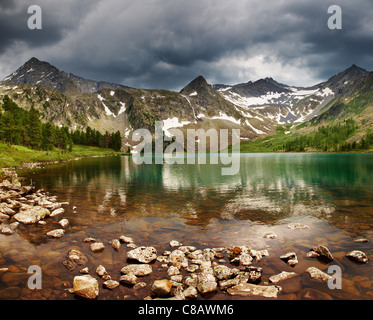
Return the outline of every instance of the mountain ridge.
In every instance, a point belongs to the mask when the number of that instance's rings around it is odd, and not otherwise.
[[[210,85],[203,76],[199,75],[178,92],[159,89],[137,89],[114,83],[89,80],[60,70],[47,62],[40,61],[36,58],[32,58],[0,83],[0,95],[10,94],[23,108],[29,108],[31,103],[42,112],[44,120],[74,128],[90,126],[101,132],[119,130],[123,137],[123,147],[132,146],[130,133],[137,128],[147,128],[153,132],[155,121],[163,121],[165,128],[176,127],[184,131],[188,129],[229,128],[240,128],[242,140],[251,140],[276,133],[277,126],[287,126],[293,132],[301,124],[305,124],[302,129],[328,121],[333,118],[346,116],[345,108],[341,101],[353,101],[354,97],[364,94],[370,104],[369,93],[372,89],[369,83],[372,73],[353,65],[323,82],[307,88],[290,86],[278,82],[270,77],[233,85]],[[367,86],[365,92],[360,91]],[[360,108],[366,106],[365,101]]]
[[[89,93],[93,93],[103,89],[110,89],[129,88],[126,86],[108,82],[86,79],[64,71],[59,70],[58,68],[45,61],[41,61],[34,57],[33,57],[14,72],[6,77],[1,82],[8,84],[21,84],[40,85],[51,89],[55,89],[61,92],[67,92],[71,94],[78,92]]]

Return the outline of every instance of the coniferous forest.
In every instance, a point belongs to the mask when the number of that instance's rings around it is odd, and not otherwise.
[[[42,123],[39,111],[35,109],[32,104],[30,110],[26,110],[18,106],[14,101],[10,99],[8,95],[5,95],[2,102],[1,107],[3,111],[0,115],[0,140],[13,145],[21,145],[36,150],[43,150],[48,151],[56,148],[67,151],[71,151],[74,144],[114,149],[116,151],[120,151],[121,147],[121,136],[119,131],[111,134],[107,132],[103,134],[96,130],[88,127],[84,130],[78,128],[75,130],[71,130],[66,126],[58,126],[54,125],[49,122]]]
[[[311,148],[315,150],[323,151],[341,152],[363,150],[368,150],[373,141],[373,133],[368,133],[362,137],[359,141],[348,142],[349,139],[355,134],[358,127],[356,123],[353,119],[346,119],[342,124],[323,126],[319,127],[317,131],[306,135],[302,135],[292,139],[283,144],[283,150],[287,152],[304,152],[307,148]]]

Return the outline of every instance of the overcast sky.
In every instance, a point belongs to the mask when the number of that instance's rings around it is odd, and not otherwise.
[[[66,0],[62,1],[42,0],[0,0],[0,79],[4,78],[32,57],[49,62],[60,69],[89,79],[110,81],[138,88],[156,88],[179,90],[200,74],[210,83],[235,84],[266,77],[272,77],[279,82],[300,86],[314,85],[355,64],[368,70],[373,71],[373,0],[285,0],[133,0]],[[42,30],[30,30],[27,26],[28,15],[27,10],[32,3],[42,8]],[[342,9],[342,30],[331,30],[326,26],[330,14],[326,11],[330,5],[339,5]]]

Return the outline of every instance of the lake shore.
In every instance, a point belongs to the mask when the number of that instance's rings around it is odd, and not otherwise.
[[[83,146],[75,145],[70,153],[62,150],[44,151],[33,150],[20,146],[10,146],[0,142],[0,175],[3,175],[3,179],[6,179],[6,174],[2,173],[5,168],[17,170],[20,169],[27,169],[71,161],[91,157],[100,157],[124,155],[128,155],[127,153],[114,151],[114,150],[95,147]]]

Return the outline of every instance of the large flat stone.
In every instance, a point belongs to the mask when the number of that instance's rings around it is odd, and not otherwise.
[[[157,257],[157,252],[155,248],[153,247],[146,247],[142,246],[130,251],[127,253],[127,257],[130,259],[136,260],[142,263],[149,263],[156,259]]]
[[[230,295],[237,296],[257,296],[269,298],[277,298],[278,291],[279,292],[280,292],[282,288],[278,286],[274,285],[268,286],[257,285],[248,283],[243,283],[227,289],[227,291]]]
[[[126,266],[121,269],[121,273],[126,274],[130,274],[130,273],[136,276],[144,276],[148,275],[152,273],[152,268],[150,265],[144,264],[131,264]]]
[[[34,206],[36,207],[31,207],[25,210],[20,211],[20,212],[14,215],[14,218],[19,222],[26,224],[32,224],[36,223],[50,214],[50,210],[43,208],[39,206]]]

